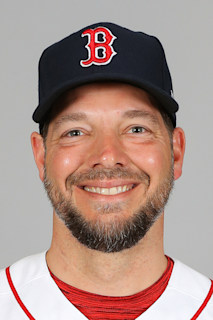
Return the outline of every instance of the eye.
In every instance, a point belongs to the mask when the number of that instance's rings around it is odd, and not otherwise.
[[[137,133],[135,134],[143,133],[147,131],[144,127],[138,126],[134,126],[136,127],[132,127],[127,133]]]
[[[68,132],[64,135],[68,137],[73,137],[82,136],[83,134],[84,133],[80,130],[72,130]]]

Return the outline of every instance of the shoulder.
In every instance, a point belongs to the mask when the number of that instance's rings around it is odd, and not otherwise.
[[[184,308],[189,309],[191,306],[193,310],[197,310],[202,309],[202,318],[200,315],[199,319],[213,319],[213,285],[211,280],[205,276],[177,260],[173,260],[175,261],[173,271],[167,289],[168,292],[170,292],[170,296],[174,297],[177,306],[181,307],[181,304],[184,303]]]
[[[25,286],[27,283],[39,278],[43,276],[48,273],[48,269],[46,263],[45,256],[45,252],[26,257],[22,259],[10,266],[10,273],[12,277],[13,282],[16,284],[16,287]],[[8,283],[6,275],[6,269],[4,269],[0,271],[0,295],[9,293],[11,291],[9,285],[8,287]]]
[[[174,259],[174,265],[169,282],[164,292],[152,306],[140,317],[138,319],[144,320],[153,319],[191,320],[199,319],[200,320],[213,320],[213,298],[211,295],[211,280],[203,275],[182,263]]]
[[[17,262],[10,267],[10,274],[14,288],[9,285],[5,270],[1,271],[0,276],[0,320],[18,320],[37,319],[41,320],[52,319],[60,319],[67,320],[71,317],[73,320],[86,319],[80,311],[71,304],[65,297],[52,278],[49,271],[46,261],[46,257],[45,253],[32,256],[23,259]],[[28,314],[33,315],[29,318]]]
[[[177,260],[173,260],[175,261],[173,270],[171,278],[169,283],[169,287],[178,292],[187,296],[187,295],[193,297],[198,300],[203,298],[203,293],[206,293],[207,290],[210,289],[211,285],[211,280],[207,277],[186,265],[181,262]]]
[[[45,253],[41,253],[36,255],[30,256],[20,260],[12,265],[9,270],[10,270],[10,275],[13,283],[17,291],[20,293],[27,287],[33,287],[38,280],[43,278],[48,275],[48,270],[45,259]],[[18,308],[18,305],[10,286],[8,280],[6,273],[6,269],[0,270],[0,319],[13,319],[13,311],[16,317],[20,314],[20,318],[21,320],[23,315],[20,308]],[[11,317],[8,316],[11,315]]]

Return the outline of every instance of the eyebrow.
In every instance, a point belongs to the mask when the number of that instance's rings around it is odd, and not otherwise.
[[[148,120],[154,124],[155,125],[159,125],[159,121],[157,117],[153,114],[150,113],[150,112],[143,110],[128,110],[130,111],[126,111],[123,115],[124,118],[130,118],[128,119],[139,118],[144,118]]]
[[[66,122],[75,121],[88,120],[88,118],[86,114],[85,113],[77,112],[75,113],[73,113],[62,116],[56,121],[54,125],[54,129],[56,129],[62,124]]]
[[[147,119],[155,125],[159,125],[159,123],[158,118],[154,115],[144,110],[127,110],[122,116],[122,117],[128,119],[139,118],[143,118]],[[54,125],[54,129],[56,129],[62,124],[66,122],[70,122],[86,120],[87,121],[89,120],[86,114],[87,113],[77,112],[75,113],[73,113],[62,116],[56,121]]]

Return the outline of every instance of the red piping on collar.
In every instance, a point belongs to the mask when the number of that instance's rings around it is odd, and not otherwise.
[[[22,309],[28,317],[31,320],[36,320],[31,314],[25,306],[19,296],[16,290],[12,280],[11,277],[9,268],[11,267],[7,267],[6,270],[6,274],[9,285],[11,289],[16,300]]]

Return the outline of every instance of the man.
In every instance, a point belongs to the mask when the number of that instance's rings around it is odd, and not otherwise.
[[[185,144],[184,131],[176,126],[177,102],[173,99],[171,79],[162,46],[156,38],[140,32],[134,32],[111,23],[98,23],[81,30],[46,49],[40,59],[39,104],[33,115],[33,119],[39,124],[41,134],[34,132],[31,137],[32,146],[39,173],[53,207],[53,236],[50,249],[45,253],[25,258],[0,273],[0,319],[64,319],[176,319],[180,320],[197,319],[213,320],[213,285],[210,280],[179,262],[165,256],[163,246],[163,227],[164,209],[175,180],[181,176]]]

